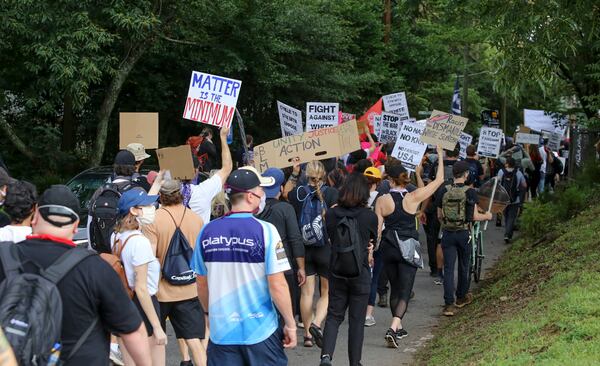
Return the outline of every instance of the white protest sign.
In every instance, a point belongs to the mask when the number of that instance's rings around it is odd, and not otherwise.
[[[413,122],[404,122],[401,127],[397,140],[392,153],[393,157],[401,161],[403,165],[407,170],[414,171],[419,164],[425,152],[427,145],[421,141],[420,137],[426,127]]]
[[[390,142],[393,143],[397,141],[398,132],[402,124],[400,116],[392,113],[382,112],[381,119],[381,125],[379,141],[382,143],[386,143]]]
[[[535,134],[521,133],[517,133],[516,136],[516,143],[526,144],[539,145],[540,135]]]
[[[409,118],[409,113],[406,98],[405,92],[396,93],[383,96],[384,111],[396,114],[400,116],[402,121]]]
[[[285,104],[281,102],[277,101],[280,123],[281,128],[283,137],[288,136],[299,134],[303,134],[302,117],[301,111]]]
[[[241,86],[241,81],[199,72],[193,70],[191,78],[189,89],[184,111],[183,118],[219,127],[230,127],[234,115],[238,97]]]
[[[466,150],[468,146],[469,145],[470,145],[473,139],[473,137],[467,133],[461,132],[460,137],[459,135],[460,153],[459,157],[465,159],[467,156]]]
[[[552,133],[548,141],[548,147],[553,151],[558,151],[560,148],[560,144],[562,139],[562,135],[559,133]]]
[[[443,149],[451,151],[454,150],[459,139],[460,134],[466,126],[468,119],[463,117],[440,111],[434,110],[431,115],[427,120],[426,124],[426,128],[421,138],[422,142],[432,145],[440,145]]]
[[[333,127],[338,125],[338,121],[339,103],[306,102],[306,132],[323,128]]]
[[[374,132],[378,139],[378,140],[380,139],[381,129],[381,124],[382,116],[380,115],[375,115],[374,118],[374,125],[373,123],[374,128]]]
[[[339,113],[341,117],[340,119],[341,123],[342,123],[357,119],[356,118],[356,114],[347,113],[340,111]]]
[[[485,157],[493,158],[497,158],[499,154],[502,142],[503,134],[502,130],[494,128],[488,127],[482,127],[480,133],[479,142],[477,150],[478,155]]]
[[[556,132],[560,133],[563,136],[565,132],[568,124],[568,121],[566,117],[555,114],[553,117],[553,114],[542,110],[536,110],[524,109],[524,124],[533,130],[540,131],[544,130]]]

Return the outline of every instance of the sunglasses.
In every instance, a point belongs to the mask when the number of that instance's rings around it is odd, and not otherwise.
[[[78,214],[71,209],[67,207],[59,205],[44,205],[37,208],[39,212],[45,220],[55,226],[60,227],[70,225],[79,220]],[[56,220],[51,217],[58,217],[63,218],[68,220]]]

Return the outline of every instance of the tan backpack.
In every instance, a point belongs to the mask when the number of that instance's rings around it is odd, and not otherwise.
[[[134,294],[133,290],[129,286],[124,268],[121,257],[122,252],[126,245],[129,240],[130,239],[135,236],[141,236],[141,234],[133,234],[128,237],[121,245],[121,241],[119,240],[116,241],[111,253],[99,253],[100,257],[110,265],[120,278],[122,283],[130,298],[133,298]]]

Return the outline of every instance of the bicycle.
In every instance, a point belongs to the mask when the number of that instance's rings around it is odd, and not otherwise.
[[[470,269],[470,275],[473,275],[473,280],[477,283],[481,280],[482,264],[485,257],[483,253],[483,232],[481,229],[481,222],[475,222],[471,227],[470,233],[470,237],[469,241],[471,244]]]

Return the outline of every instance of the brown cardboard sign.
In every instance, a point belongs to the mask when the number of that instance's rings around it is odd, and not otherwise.
[[[141,143],[145,149],[154,149],[158,148],[158,141],[159,119],[157,112],[143,113],[137,113],[123,112],[119,114],[120,120],[120,138],[119,143],[120,149],[125,149],[129,143]]]
[[[454,150],[459,139],[461,133],[465,127],[469,119],[463,117],[440,111],[434,110],[431,115],[427,120],[425,130],[421,137],[422,142],[432,145],[440,145],[446,150]]]
[[[356,121],[353,120],[336,126],[310,131],[300,135],[289,136],[267,142],[254,148],[254,165],[256,169],[262,172],[271,167],[284,168],[294,165],[292,161],[295,157],[300,157],[300,163],[308,162],[312,160],[319,160],[339,156],[360,149],[357,125]]]
[[[176,147],[163,148],[156,150],[158,158],[159,164],[161,170],[169,170],[172,179],[187,180],[193,179],[195,175],[194,165],[193,164],[192,153],[189,145],[183,145]]]

